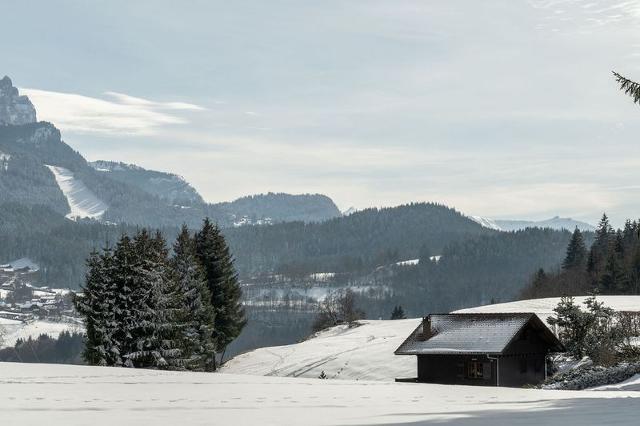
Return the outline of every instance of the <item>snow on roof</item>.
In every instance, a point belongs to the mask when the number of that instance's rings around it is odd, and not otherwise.
[[[474,353],[491,354],[499,354],[503,352],[514,337],[528,322],[537,317],[532,313],[516,313],[506,314],[490,313],[488,314],[434,314],[426,318],[395,352],[398,355]],[[430,330],[425,330],[424,325],[430,323]]]

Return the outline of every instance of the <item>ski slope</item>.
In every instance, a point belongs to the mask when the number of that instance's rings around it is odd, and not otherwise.
[[[70,212],[65,216],[70,219],[85,218],[100,219],[105,212],[109,207],[102,201],[80,180],[75,178],[73,173],[69,170],[62,167],[47,165],[46,167],[53,173],[57,183],[67,200],[70,207]]]
[[[262,348],[237,356],[226,363],[220,370],[224,373],[316,378],[323,372],[331,379],[375,380],[388,381],[403,377],[414,377],[416,373],[416,358],[411,356],[395,356],[394,351],[420,323],[421,319],[409,319],[405,320],[370,320],[362,321],[362,326],[350,329],[344,325],[329,329],[303,342],[291,345]],[[553,314],[553,310],[561,298],[547,298],[490,305],[460,310],[455,312],[534,312],[544,321]],[[616,310],[631,311],[640,311],[640,296],[602,296],[597,299]],[[587,297],[578,297],[575,302],[581,305]]]
[[[582,392],[378,382],[280,378],[208,373],[193,373],[61,365],[0,363],[0,409],[2,424],[26,426],[45,424],[49,426],[180,425],[413,425],[421,424],[510,426],[515,425],[546,425],[579,426],[597,424],[636,425],[640,399],[640,392]]]

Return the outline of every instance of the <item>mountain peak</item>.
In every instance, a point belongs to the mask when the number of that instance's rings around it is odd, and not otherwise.
[[[13,86],[12,80],[8,76],[4,76],[0,81],[0,125],[21,125],[36,122],[36,111],[33,105],[27,96],[21,96],[17,88]]]

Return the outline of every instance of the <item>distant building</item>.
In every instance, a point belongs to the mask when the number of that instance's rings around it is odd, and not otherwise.
[[[415,381],[429,383],[519,387],[530,384],[538,384],[546,378],[546,358],[549,353],[564,351],[564,347],[550,329],[534,313],[485,313],[481,314],[434,314],[427,317],[394,353],[398,355],[417,355],[417,377]]]

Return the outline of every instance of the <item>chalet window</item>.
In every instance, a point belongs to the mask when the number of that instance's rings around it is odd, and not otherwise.
[[[485,378],[484,375],[484,363],[477,361],[471,361],[467,363],[467,378],[474,379],[481,379]]]

